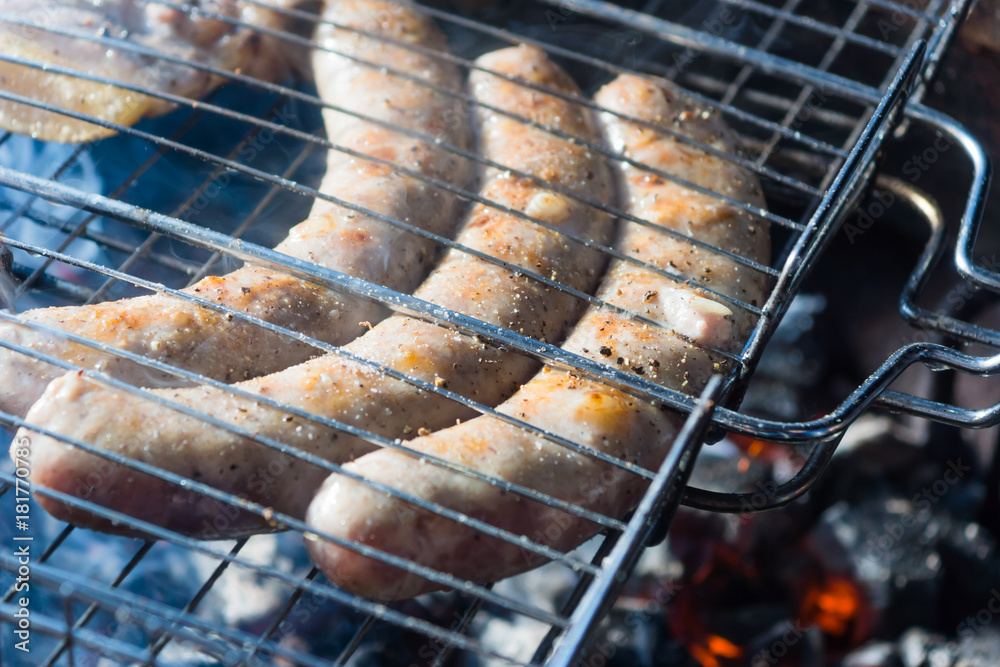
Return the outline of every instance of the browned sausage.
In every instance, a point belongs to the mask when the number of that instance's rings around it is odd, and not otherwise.
[[[454,248],[415,294],[421,299],[552,343],[559,340],[582,309],[578,299],[524,274],[526,269],[584,291],[595,287],[602,267],[601,256],[564,236],[565,230],[604,242],[614,226],[611,216],[576,199],[560,195],[535,181],[492,168],[486,173],[481,196],[556,226],[553,230],[503,210],[479,204],[471,210],[458,239],[465,246],[515,265],[516,271]],[[53,382],[27,417],[31,422],[166,469],[300,517],[326,474],[323,469],[281,455],[266,447],[136,397],[115,391],[72,373]],[[421,428],[441,428],[469,415],[471,410],[442,396],[389,377],[377,369],[332,354],[238,386],[256,394],[393,438]],[[534,373],[537,363],[516,353],[489,348],[474,339],[410,317],[393,316],[345,348],[352,353],[487,404],[498,404]],[[267,529],[267,524],[255,514],[235,515],[221,527],[212,523],[225,509],[196,495],[122,467],[110,467],[93,482],[87,480],[106,462],[48,438],[33,437],[33,479],[36,484],[83,495],[97,502],[183,532],[205,536],[233,535]],[[613,190],[611,173],[601,156],[582,145],[485,108],[478,115],[484,157],[542,179],[549,185],[609,201]],[[197,388],[156,392],[253,433],[275,439],[332,461],[345,462],[373,448],[369,442],[217,389]],[[596,123],[588,109],[479,70],[472,74],[472,88],[477,100],[589,141],[597,140]],[[504,49],[478,59],[478,67],[569,93],[579,92],[572,80],[537,48]],[[44,506],[52,513],[85,525],[93,520],[50,501]]]
[[[637,374],[670,388],[697,395],[711,374],[729,368],[729,360],[711,349],[738,352],[752,329],[753,318],[726,300],[621,261],[612,267],[599,292],[603,299],[663,324],[654,328],[610,309],[590,308],[563,347],[572,352]],[[540,564],[539,556],[511,543],[484,536],[474,528],[426,511],[343,475],[332,474],[309,507],[307,520],[316,530],[373,547],[464,579],[488,583]],[[414,449],[544,493],[606,515],[620,517],[636,505],[645,487],[645,479],[492,417],[481,417],[409,443]],[[603,384],[547,367],[498,410],[592,449],[653,470],[663,460],[681,423],[680,416]],[[562,551],[572,549],[597,532],[596,524],[506,491],[502,485],[493,485],[417,461],[401,452],[383,449],[363,456],[344,469]],[[630,214],[759,262],[769,261],[769,237],[767,225],[726,203],[625,163],[620,174]],[[763,204],[756,178],[733,165],[665,134],[608,114],[602,116],[613,148],[638,161],[754,206]],[[728,258],[631,222],[623,231],[620,250],[661,268],[675,268],[679,274],[745,303],[759,304],[765,295],[766,277]],[[730,153],[735,145],[719,118],[696,108],[673,88],[661,88],[641,78],[623,76],[602,89],[596,99],[602,107],[684,133]],[[365,597],[401,600],[441,586],[320,539],[308,542],[311,556],[333,583]]]

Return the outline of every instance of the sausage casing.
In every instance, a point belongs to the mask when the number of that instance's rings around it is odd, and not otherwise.
[[[508,211],[478,203],[471,209],[457,240],[465,246],[515,265],[512,269],[453,248],[414,295],[429,302],[551,342],[558,341],[583,309],[578,299],[523,273],[528,269],[581,290],[594,289],[602,267],[601,255],[562,234],[566,230],[604,243],[614,230],[612,216],[579,200],[555,193],[554,186],[609,201],[614,188],[611,173],[602,157],[585,146],[484,107],[477,113],[484,157],[536,177],[541,182],[496,169],[486,170],[481,193],[483,198],[546,221],[552,230]],[[69,373],[53,382],[28,415],[28,421],[197,480],[295,516],[301,516],[327,472],[139,397],[114,391],[84,377]],[[472,414],[470,408],[333,353],[237,386],[256,394],[393,438],[450,425]],[[66,491],[183,532],[212,538],[267,530],[267,523],[258,515],[236,513],[218,527],[212,520],[232,510],[192,493],[47,438],[33,436],[33,479],[36,484]],[[397,314],[345,347],[351,353],[490,405],[503,401],[538,368],[533,359],[487,346],[469,337],[414,318]],[[593,142],[597,139],[596,121],[587,108],[487,72],[494,72],[569,93],[580,93],[571,79],[537,48],[515,47],[484,55],[471,77],[473,93],[479,101]],[[161,390],[156,393],[244,429],[340,463],[373,449],[367,441],[215,388]],[[48,511],[80,524],[109,528],[58,503],[47,503]]]
[[[727,371],[731,362],[717,351],[739,352],[753,325],[753,316],[713,294],[625,262],[613,264],[598,294],[606,301],[661,323],[653,327],[612,309],[591,307],[564,344],[564,349],[689,394],[698,394],[713,373]],[[468,580],[489,583],[542,563],[537,554],[406,502],[342,474],[332,474],[307,510],[307,522],[318,531],[360,543]],[[645,487],[645,479],[498,419],[484,416],[410,442],[412,448],[609,516],[621,517],[637,504]],[[599,452],[654,470],[663,460],[681,424],[681,416],[607,385],[547,367],[498,410]],[[572,549],[600,530],[596,524],[493,485],[413,458],[397,451],[379,450],[348,464],[344,469],[562,551]],[[770,261],[767,224],[728,203],[624,162],[618,171],[630,214],[761,263]],[[613,149],[649,166],[755,206],[764,205],[756,179],[732,163],[654,129],[608,114],[601,115]],[[748,304],[761,304],[767,284],[766,276],[723,255],[635,223],[627,223],[619,243],[620,251]],[[726,152],[734,151],[732,136],[716,115],[697,109],[676,90],[625,75],[604,87],[595,98],[602,107],[698,139]],[[384,600],[408,598],[440,587],[424,579],[319,538],[307,543],[313,560],[336,585],[363,596]]]

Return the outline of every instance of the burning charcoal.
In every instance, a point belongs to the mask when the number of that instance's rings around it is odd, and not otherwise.
[[[751,511],[726,519],[694,512],[679,512],[670,535],[670,546],[685,567],[681,590],[669,613],[672,630],[694,655],[722,665],[753,664],[756,658],[785,658],[800,666],[818,660],[853,655],[856,667],[894,667],[891,650],[848,653],[873,637],[894,637],[911,626],[940,627],[947,604],[927,603],[955,596],[967,601],[969,591],[995,580],[1000,592],[1000,565],[984,574],[984,567],[993,566],[993,548],[976,525],[968,522],[982,502],[983,488],[954,431],[942,431],[935,447],[908,441],[892,419],[868,416],[845,439],[844,448],[815,489],[804,500],[779,510],[762,514]],[[762,501],[772,492],[775,456],[759,456],[742,470],[757,476]],[[948,585],[942,561],[946,548],[956,552],[955,558],[979,558],[978,568],[957,566],[953,576],[968,576],[962,584]],[[745,488],[721,462],[709,469],[733,489]],[[702,483],[711,479],[702,472]]]
[[[861,582],[851,576],[847,565],[829,566],[803,546],[799,537],[809,525],[801,523],[801,512],[782,509],[722,527],[709,524],[700,532],[694,529],[702,517],[692,512],[674,526],[670,542],[685,565],[685,574],[670,613],[672,630],[696,656],[703,654],[723,665],[765,664],[756,661],[793,659],[798,666],[817,664],[822,655],[841,655],[870,636],[874,615]]]
[[[741,665],[748,656],[748,647],[765,642],[773,628],[794,618],[796,606],[790,591],[780,580],[776,569],[767,566],[767,561],[758,561],[753,555],[741,553],[731,545],[716,541],[711,557],[698,568],[688,568],[675,599],[670,605],[668,614],[671,631],[702,664]]]
[[[934,623],[935,609],[924,602],[937,598],[940,593],[940,557],[936,551],[936,539],[941,527],[940,520],[901,499],[868,501],[854,506],[838,503],[825,512],[811,539],[811,548],[831,569],[847,571],[862,584],[875,612],[879,617],[881,632],[897,633],[912,625]]]
[[[1000,587],[1000,565],[997,561],[995,545],[976,524],[958,520],[928,503],[892,497],[849,506],[845,503],[837,504],[825,513],[811,539],[813,551],[833,567],[847,567],[864,586],[880,616],[877,633],[890,638],[912,626],[956,627],[975,605],[986,604],[989,592]],[[994,604],[1000,612],[1000,596]]]

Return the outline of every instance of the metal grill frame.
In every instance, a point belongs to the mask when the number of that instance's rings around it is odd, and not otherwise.
[[[548,664],[572,664],[618,587],[618,573],[630,571],[659,514],[666,523],[679,503],[720,511],[743,511],[745,498],[739,494],[719,494],[683,487],[708,426],[779,442],[817,444],[804,468],[769,500],[768,508],[786,503],[805,492],[820,473],[848,424],[875,403],[959,426],[989,426],[1000,422],[1000,406],[973,412],[886,390],[894,378],[914,363],[935,363],[967,373],[990,375],[1000,372],[1000,357],[974,358],[940,345],[912,345],[900,350],[830,415],[810,422],[784,423],[752,418],[724,406],[726,396],[738,397],[760,353],[817,253],[872,180],[877,150],[895,128],[907,94],[912,96],[904,115],[907,123],[922,123],[952,136],[968,155],[974,171],[955,262],[971,281],[1000,292],[1000,278],[972,262],[976,233],[989,176],[988,164],[975,140],[949,118],[913,102],[921,96],[969,3],[955,0],[938,15],[924,14],[921,20],[940,17],[938,28],[928,36],[926,57],[917,34],[906,49],[899,49],[895,78],[883,91],[702,32],[595,0],[541,2],[652,34],[679,46],[742,63],[746,70],[775,72],[805,87],[823,86],[872,109],[867,125],[857,125],[852,151],[841,151],[842,167],[829,171],[822,198],[807,225],[778,220],[804,232],[786,259],[753,341],[744,350],[740,376],[713,382],[699,401],[511,333],[360,280],[318,268],[168,216],[136,209],[115,199],[75,190],[52,179],[40,178],[0,166],[0,184],[97,215],[124,220],[157,238],[164,234],[213,251],[212,258],[193,276],[202,277],[221,254],[281,270],[331,288],[381,301],[396,311],[418,316],[519,349],[555,366],[570,367],[691,414],[683,433],[659,472],[632,470],[651,479],[650,490],[628,524],[615,520],[602,524],[612,532],[590,564],[559,553],[538,552],[568,563],[584,573],[574,601],[580,603],[557,614],[544,613],[492,592],[488,586],[467,587],[473,599],[458,631],[447,630],[374,603],[364,602],[316,581],[315,570],[302,581],[267,567],[263,574],[284,580],[294,589],[285,614],[304,591],[320,592],[370,615],[337,664],[341,664],[377,619],[421,632],[445,645],[436,664],[453,648],[482,651],[463,631],[485,601],[551,624],[553,631],[535,655],[542,662],[561,631],[566,630]],[[268,643],[270,633],[250,638],[230,629],[208,626],[192,613],[207,587],[183,611],[139,599],[116,588],[151,546],[147,543],[110,587],[75,581],[64,597],[95,605],[78,620],[41,619],[35,629],[65,639],[57,656],[77,644],[120,659],[159,665],[155,653],[97,635],[84,627],[95,609],[126,604],[169,626],[168,634],[204,646],[218,655],[220,640],[208,640],[209,633],[225,637],[223,647],[250,643],[250,656],[264,648],[299,664],[329,664]],[[904,294],[903,304],[913,304],[943,252],[942,222],[931,218],[933,236]],[[999,334],[914,308],[912,320],[921,326],[996,345]],[[141,527],[148,534],[211,555],[221,563],[206,587],[232,562],[254,569],[238,555],[244,541],[226,553],[147,524]],[[14,241],[10,245],[152,289],[173,291],[120,272],[92,265],[63,254]],[[793,13],[798,1],[788,0],[785,10],[749,0],[723,0],[729,4],[807,28],[816,22]],[[67,574],[38,562],[34,567],[40,581],[66,586]],[[262,181],[313,196],[323,196],[284,177],[255,173]],[[83,505],[117,520],[141,523],[82,501],[39,489],[69,504]],[[128,128],[115,128],[165,148],[187,148]],[[210,155],[197,155],[223,168],[251,169]],[[0,617],[13,621],[10,591],[0,604]],[[838,41],[857,42],[860,36],[829,27]],[[857,5],[887,9],[899,7],[885,0],[868,0]],[[809,98],[801,95],[792,104],[785,121],[795,116]],[[240,500],[221,498],[260,514],[265,509]],[[0,415],[0,422],[15,427],[24,423],[13,415]],[[15,558],[2,555],[3,569],[16,572]],[[45,554],[53,553],[73,528],[68,527]],[[9,493],[15,478],[5,473],[1,492]],[[301,532],[307,528],[290,517],[278,519]],[[256,126],[285,131],[271,122],[251,119]],[[439,19],[469,21],[431,10]],[[85,234],[89,217],[73,233]],[[263,88],[296,95],[277,85]],[[445,394],[439,387],[421,387]],[[497,414],[480,405],[483,414]]]

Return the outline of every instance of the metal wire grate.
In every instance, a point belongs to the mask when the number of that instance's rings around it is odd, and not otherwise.
[[[203,543],[51,490],[33,490],[156,537],[156,543],[101,537],[33,515],[40,525],[30,577],[44,608],[31,616],[38,638],[30,664],[82,664],[99,656],[127,664],[345,664],[377,649],[386,662],[444,664],[459,651],[470,660],[508,664],[572,664],[619,583],[616,573],[630,570],[661,509],[668,523],[708,424],[775,441],[820,443],[806,467],[772,499],[773,506],[802,493],[823,467],[845,426],[876,400],[924,416],[985,424],[995,421],[1000,412],[964,413],[884,390],[911,363],[933,361],[970,372],[995,373],[998,361],[968,358],[936,345],[903,350],[831,415],[803,424],[768,422],[716,404],[735,400],[813,260],[871,179],[878,148],[896,125],[907,93],[918,99],[968,2],[932,0],[922,10],[887,0],[836,2],[724,0],[707,9],[651,0],[631,8],[592,0],[488,4],[471,15],[427,5],[452,42],[455,63],[470,71],[481,51],[521,42],[537,43],[566,66],[587,93],[617,73],[639,72],[667,77],[722,114],[742,139],[741,152],[724,157],[757,174],[765,189],[768,211],[752,211],[770,220],[779,252],[771,267],[733,257],[776,281],[766,305],[735,304],[761,317],[757,331],[741,354],[735,375],[711,386],[700,401],[419,300],[267,250],[277,238],[269,220],[301,220],[313,198],[326,196],[314,187],[325,151],[343,149],[323,138],[318,110],[337,103],[317,98],[306,82],[274,84],[216,70],[234,83],[199,101],[169,97],[179,111],[132,128],[114,126],[119,136],[87,147],[49,147],[9,133],[0,137],[6,164],[0,167],[0,228],[14,251],[19,311],[35,306],[91,303],[157,289],[188,299],[176,289],[245,260],[267,266],[416,315],[603,380],[690,413],[687,427],[659,472],[614,459],[609,462],[651,481],[649,493],[629,522],[572,507],[531,488],[510,490],[589,518],[606,529],[606,538],[568,555],[482,524],[481,531],[552,559],[547,570],[578,580],[565,606],[521,595],[512,587],[474,585],[385,554],[372,554],[461,591],[388,606],[359,599],[331,586],[294,551],[308,527],[292,517],[275,516],[290,532],[225,543]],[[984,181],[981,153],[960,127],[928,109],[911,104],[906,118],[951,133],[979,163],[962,229],[973,240]],[[249,583],[272,598],[272,608],[253,622],[231,620],[224,590],[230,581]],[[486,621],[513,618],[532,628],[533,646],[515,648],[485,638]],[[218,500],[264,516],[266,509],[198,483],[106,453],[99,455],[175,481]],[[174,560],[197,565],[177,596],[147,581]],[[3,548],[6,593],[0,600],[0,618],[15,620],[17,558]],[[739,508],[741,497],[687,489],[685,503],[721,510]],[[441,388],[397,374],[402,379],[491,415],[497,412]],[[258,320],[254,323],[334,354],[346,352]],[[382,447],[406,447],[345,424],[329,423]],[[910,284],[914,293],[940,252],[932,246]],[[136,45],[104,35],[78,35],[115,49],[134,49]],[[4,471],[1,504],[12,506],[16,476]],[[11,429],[25,425],[16,415],[0,414],[0,423]],[[315,47],[306,36],[276,35],[294,45]],[[0,90],[0,98],[41,106],[40,102]],[[206,301],[201,304],[252,322],[246,315]],[[37,31],[58,30],[42,23],[13,19]],[[214,418],[187,410],[212,425],[234,429]],[[188,11],[187,5],[147,0],[151,4]],[[84,577],[75,561],[90,551]],[[448,510],[412,499],[421,507],[447,515]],[[52,436],[87,449],[87,444],[51,432]],[[27,354],[39,354],[0,340],[0,345]],[[135,358],[139,364],[171,370],[158,362]],[[33,64],[0,51],[0,60]],[[431,237],[445,247],[460,247],[451,239]],[[206,382],[194,373],[173,371],[180,377]],[[555,288],[567,289],[552,278],[535,276]],[[454,188],[465,200],[476,201],[476,194]],[[123,391],[139,391],[119,382],[104,380]],[[310,628],[308,618],[322,618],[325,624]],[[581,445],[541,433],[571,448]]]

